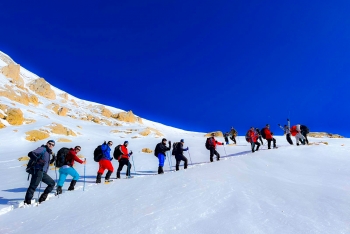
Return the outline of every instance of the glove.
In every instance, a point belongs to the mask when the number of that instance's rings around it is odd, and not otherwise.
[[[133,153],[132,150],[129,154],[130,157]]]
[[[224,145],[223,141],[221,144]]]
[[[189,147],[187,147],[186,150],[189,150]]]
[[[49,163],[50,164],[54,163],[56,161],[56,157],[54,156],[53,156]]]
[[[111,157],[110,161],[114,160],[113,159],[113,157]]]

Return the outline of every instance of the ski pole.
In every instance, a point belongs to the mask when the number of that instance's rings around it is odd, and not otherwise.
[[[189,149],[188,151],[189,157],[191,162],[191,166],[193,166],[193,165],[190,154]]]
[[[226,157],[227,157],[226,148],[225,150],[225,145],[223,145]]]
[[[55,168],[56,182],[56,189],[57,187],[57,183],[58,185],[57,178],[57,173],[56,162],[55,164]],[[58,198],[59,198],[59,194],[57,193]],[[56,190],[57,192],[57,189]]]
[[[85,185],[86,171],[86,157],[84,161],[85,162],[84,165],[84,178],[83,191],[85,190]]]
[[[170,171],[172,170],[170,162],[170,157],[168,157],[168,160]],[[169,155],[167,151],[166,155],[168,156]]]
[[[136,170],[134,161],[133,156],[132,154],[132,158],[134,169],[134,173],[136,176]]]
[[[39,205],[40,193],[41,188],[42,178],[41,179],[39,189],[38,196],[37,207]]]

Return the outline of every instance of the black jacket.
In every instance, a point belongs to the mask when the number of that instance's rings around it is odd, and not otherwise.
[[[166,155],[166,151],[169,151],[171,149],[171,145],[168,147],[162,143],[158,143],[156,147],[156,152],[158,156],[159,153],[163,153],[161,154]]]

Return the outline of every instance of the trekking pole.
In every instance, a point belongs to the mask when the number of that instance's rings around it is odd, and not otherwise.
[[[39,189],[38,196],[37,207],[39,204],[40,193],[42,180],[41,179]]]
[[[133,156],[132,154],[132,159],[134,167],[134,173],[136,176],[136,170],[134,161]]]
[[[170,157],[168,157],[168,161],[169,165],[170,171],[172,170],[170,162]],[[165,154],[168,156],[168,152]]]
[[[83,191],[85,190],[85,185],[86,171],[86,157],[84,161],[85,162],[84,165],[84,178]]]
[[[189,157],[191,162],[191,166],[193,166],[193,165],[190,154],[189,149],[188,151]]]
[[[55,164],[55,169],[56,183],[56,193],[57,191],[57,183],[58,185],[57,178],[57,171],[56,162]],[[59,194],[57,193],[58,198],[59,198]]]
[[[223,145],[226,157],[227,157],[226,148],[225,150],[225,145]]]

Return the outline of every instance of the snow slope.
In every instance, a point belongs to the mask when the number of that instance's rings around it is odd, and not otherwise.
[[[276,136],[279,150],[267,150],[265,144],[260,151],[253,154],[243,137],[238,137],[238,146],[219,146],[218,150],[222,157],[220,161],[209,163],[209,153],[204,146],[205,138],[203,133],[188,132],[146,120],[141,123],[123,123],[123,126],[110,126],[59,116],[41,107],[17,105],[16,106],[33,112],[25,111],[26,118],[37,119],[35,123],[19,126],[8,126],[0,131],[0,227],[0,233],[112,233],[261,233],[350,233],[350,157],[350,139],[322,139],[328,145],[321,143],[321,139],[311,138],[310,142],[318,144],[306,146],[289,146],[283,136]],[[25,140],[25,132],[51,124],[54,121],[82,134],[76,137],[68,136],[70,143],[56,142],[55,153],[62,147],[82,146],[81,155],[87,158],[85,192],[82,188],[83,184],[84,167],[78,163],[75,167],[81,176],[77,184],[77,191],[66,192],[59,197],[52,196],[39,206],[15,209],[16,203],[22,201],[29,184],[24,165],[26,161],[16,160],[47,141],[31,142]],[[131,179],[121,179],[108,184],[94,184],[98,165],[93,160],[93,149],[105,140],[113,140],[115,146],[126,140],[130,141],[129,148],[134,151],[132,173],[135,177]],[[185,146],[189,146],[191,154],[185,153],[189,160],[190,165],[188,169],[174,172],[175,157],[167,157],[164,175],[157,175],[158,159],[151,154],[141,153],[142,147],[153,149],[160,139],[153,134],[143,137],[127,129],[140,129],[148,126],[156,128],[161,131],[168,140],[177,141],[185,138]],[[14,102],[0,96],[1,103],[9,105]],[[77,101],[86,107],[88,102],[77,98]],[[64,191],[68,188],[70,180],[69,176],[64,186]],[[49,170],[49,175],[55,179],[55,170]],[[56,140],[62,136],[53,134],[49,137]],[[119,164],[113,159],[114,170]],[[114,129],[121,130],[116,133],[110,131]],[[50,101],[42,99],[39,101],[49,103]]]

